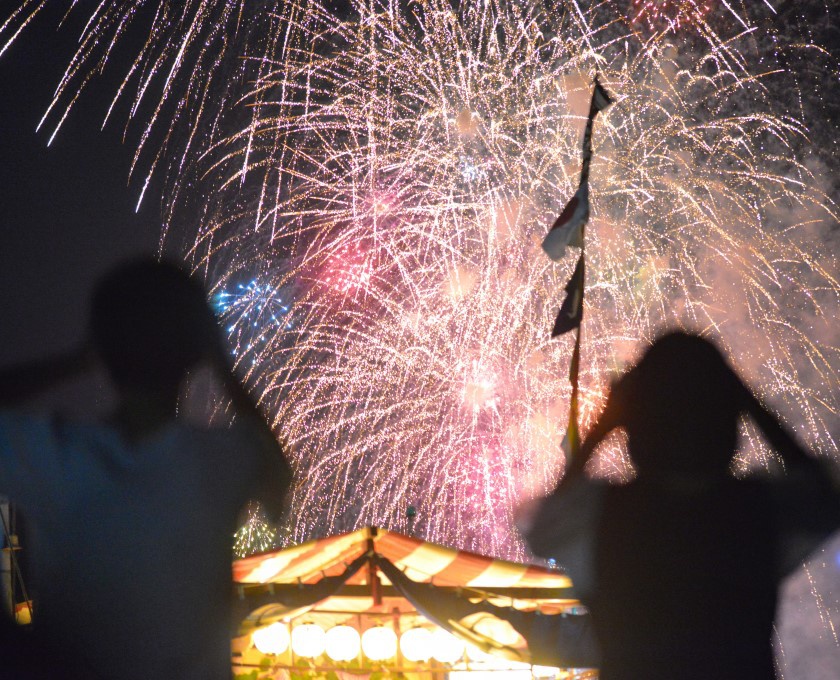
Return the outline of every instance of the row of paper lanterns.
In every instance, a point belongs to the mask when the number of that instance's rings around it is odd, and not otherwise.
[[[403,657],[410,662],[425,662],[432,658],[442,663],[453,663],[461,659],[465,652],[465,643],[444,629],[438,628],[431,630],[420,627],[409,629],[398,637],[393,629],[382,626],[375,626],[367,629],[360,635],[356,628],[343,624],[335,626],[326,631],[315,623],[305,623],[295,626],[290,633],[287,624],[278,622],[256,630],[251,635],[254,646],[263,654],[277,655],[285,653],[290,647],[298,657],[315,658],[326,652],[327,656],[337,662],[349,661],[358,657],[360,650],[371,661],[383,661],[396,656],[398,646]]]

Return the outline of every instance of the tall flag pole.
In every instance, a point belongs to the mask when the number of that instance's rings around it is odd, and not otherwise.
[[[542,243],[542,248],[551,259],[557,261],[563,258],[567,246],[580,248],[581,252],[571,278],[565,287],[566,296],[558,313],[552,332],[552,338],[577,329],[574,348],[570,365],[569,378],[572,389],[568,424],[562,447],[568,458],[578,454],[580,439],[578,427],[579,375],[580,353],[585,281],[584,233],[590,210],[588,180],[592,154],[592,133],[595,116],[614,102],[599,81],[596,75],[583,141],[581,174],[578,189],[552,226]]]
[[[569,416],[567,428],[561,446],[567,457],[567,461],[578,455],[580,447],[580,437],[578,425],[578,383],[580,356],[581,332],[580,326],[577,333],[570,366],[569,377],[572,389],[570,404]]]

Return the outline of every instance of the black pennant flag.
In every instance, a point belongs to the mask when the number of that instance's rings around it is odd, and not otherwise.
[[[583,314],[585,267],[585,257],[583,251],[579,258],[572,276],[565,287],[566,295],[558,314],[552,332],[552,337],[558,336],[580,327]]]
[[[597,114],[611,105],[613,100],[596,76],[583,140],[581,172],[579,186],[575,194],[555,221],[542,243],[542,248],[550,258],[556,261],[562,259],[567,246],[583,248],[583,230],[588,220],[590,211],[588,178],[592,154],[592,135],[594,120]]]
[[[594,87],[590,106],[589,117],[593,119],[596,113],[605,109],[611,105],[614,101],[608,92],[601,84],[596,74],[594,81]]]

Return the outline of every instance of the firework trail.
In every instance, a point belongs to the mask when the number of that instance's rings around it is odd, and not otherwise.
[[[686,326],[718,337],[744,371],[816,451],[838,456],[838,338],[832,326],[840,295],[831,228],[838,211],[813,163],[798,160],[810,134],[805,121],[776,108],[770,84],[791,76],[756,53],[756,27],[742,3],[656,2],[665,14],[652,15],[652,3],[447,1],[245,2],[214,0],[146,3],[125,1],[103,4],[91,18],[46,120],[58,128],[92,72],[104,67],[122,32],[138,26],[149,34],[117,94],[142,121],[135,167],[165,176],[166,243],[207,276],[229,329],[236,360],[292,445],[304,484],[294,497],[295,539],[371,524],[406,530],[408,505],[418,508],[411,530],[425,538],[514,559],[526,555],[511,523],[512,508],[523,496],[543,492],[563,470],[560,447],[568,411],[570,339],[550,340],[549,332],[575,259],[553,264],[539,250],[543,235],[574,190],[591,79],[596,70],[618,100],[595,124],[588,239],[589,261],[581,379],[582,427],[598,410],[610,380],[664,325]],[[618,441],[599,459],[602,473],[621,478],[631,474]],[[774,464],[753,431],[748,431],[740,466]],[[26,11],[7,22],[2,35],[12,35],[28,16]],[[676,30],[690,33],[691,50],[681,49]]]

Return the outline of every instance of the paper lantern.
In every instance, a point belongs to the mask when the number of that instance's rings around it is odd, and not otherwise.
[[[405,631],[400,638],[400,649],[406,660],[413,662],[425,662],[431,657],[433,641],[432,633],[427,629],[418,627]]]
[[[396,634],[392,629],[381,626],[375,626],[365,631],[361,638],[361,643],[362,649],[366,657],[374,661],[379,661],[391,658],[396,654],[398,641]]]
[[[441,628],[437,628],[432,634],[432,656],[438,661],[442,663],[453,663],[461,658],[464,653],[464,642],[447,631]]]
[[[356,629],[347,625],[337,625],[327,631],[325,639],[327,655],[334,661],[350,661],[358,656],[360,648],[360,635]]]
[[[473,644],[466,644],[465,647],[466,655],[468,660],[474,662],[483,662],[494,658],[489,654]]]
[[[516,647],[523,641],[521,636],[509,622],[488,614],[473,624],[473,630],[486,638],[490,639],[502,645],[510,647]]]
[[[251,636],[252,641],[254,645],[261,653],[265,654],[278,655],[283,653],[288,649],[290,642],[290,638],[286,623],[276,622],[266,627],[255,630]]]
[[[323,629],[316,624],[310,623],[304,623],[293,628],[291,636],[291,643],[292,649],[297,656],[311,658],[319,656],[324,652],[325,646],[325,633]]]
[[[530,669],[519,669],[501,670],[493,669],[479,670],[472,668],[469,670],[459,670],[449,671],[447,675],[449,680],[532,680],[533,678]]]

